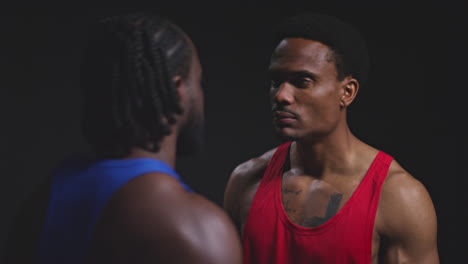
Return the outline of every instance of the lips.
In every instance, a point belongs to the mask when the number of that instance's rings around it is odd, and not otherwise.
[[[277,119],[290,118],[297,119],[295,115],[291,113],[283,111],[275,111],[274,114],[275,112],[275,116]]]
[[[296,121],[297,119],[296,115],[295,115],[292,113],[287,112],[283,111],[274,111],[274,114],[275,122],[280,125],[288,125]]]

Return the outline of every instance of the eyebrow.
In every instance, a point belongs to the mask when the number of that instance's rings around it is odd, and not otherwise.
[[[314,73],[306,70],[290,71],[278,69],[269,69],[268,71],[268,75],[270,78],[273,77],[283,76],[298,77],[305,77],[309,78],[313,80],[317,80],[319,77]]]

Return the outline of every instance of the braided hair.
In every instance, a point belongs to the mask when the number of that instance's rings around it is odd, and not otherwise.
[[[175,123],[177,114],[181,114],[183,110],[179,98],[173,78],[179,76],[184,79],[188,77],[191,63],[192,51],[188,38],[182,30],[165,19],[152,15],[140,13],[107,18],[99,22],[91,28],[88,46],[85,50],[81,71],[81,85],[84,99],[83,132],[85,138],[94,148],[99,155],[110,157],[121,157],[127,155],[132,147],[138,147],[155,152],[159,151],[161,138],[171,133],[171,125]]]

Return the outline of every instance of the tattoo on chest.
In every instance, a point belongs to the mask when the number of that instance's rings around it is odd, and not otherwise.
[[[297,210],[292,208],[290,205],[290,204],[291,199],[294,199],[290,196],[297,196],[303,191],[301,190],[294,190],[286,188],[283,188],[283,192],[284,196],[286,199],[284,199],[284,206],[285,210],[288,214],[292,214],[297,212]]]
[[[304,220],[302,226],[305,227],[316,227],[325,223],[329,220],[335,215],[337,214],[341,200],[343,195],[339,193],[335,193],[331,195],[330,200],[328,204],[326,213],[325,217],[316,217],[308,218]]]
[[[296,195],[296,196],[300,194],[303,191],[301,190],[294,190],[286,188],[284,188],[283,191],[284,194],[287,195]]]

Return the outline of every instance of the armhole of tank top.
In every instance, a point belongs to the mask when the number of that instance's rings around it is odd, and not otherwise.
[[[288,142],[279,146],[272,157],[264,174],[262,178],[261,184],[261,186],[263,182],[268,183],[275,179],[277,175],[278,171],[283,171],[285,165],[290,151],[290,146],[292,142]],[[259,188],[260,190],[260,185]]]
[[[277,170],[283,168],[285,160],[284,156],[288,155],[290,146],[292,142],[286,142],[278,147],[268,164],[267,168],[263,175],[258,188],[255,194],[244,226],[242,229],[242,239],[246,238],[245,237],[245,231],[250,225],[251,220],[252,216],[252,213],[256,208],[258,206],[259,200],[263,195],[263,192],[267,184],[270,184],[274,182],[275,177]],[[275,198],[273,195],[272,199],[275,200]],[[277,163],[283,161],[283,162],[279,164]],[[286,154],[283,152],[287,152]]]
[[[372,255],[374,234],[376,223],[377,215],[384,183],[387,178],[390,166],[393,161],[393,157],[389,155],[382,151],[379,151],[379,163],[377,167],[376,176],[373,180],[373,185],[377,188],[376,195],[371,202],[371,215],[369,219],[369,233],[367,237],[370,242],[368,255],[370,256],[369,263],[372,263]]]

